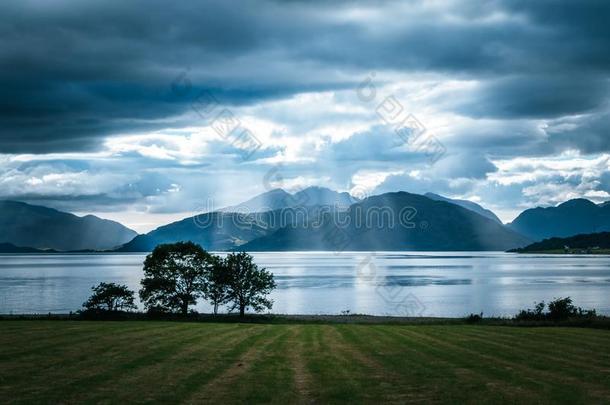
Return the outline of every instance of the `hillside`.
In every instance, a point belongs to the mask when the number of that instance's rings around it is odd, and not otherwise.
[[[0,253],[21,253],[25,254],[26,253],[53,253],[57,251],[51,250],[44,250],[32,248],[30,247],[16,246],[10,243],[0,243]]]
[[[246,214],[225,212],[215,212],[202,214],[162,226],[146,234],[139,235],[131,241],[116,250],[123,252],[149,252],[160,243],[170,243],[189,240],[199,244],[207,250],[231,250],[239,247],[252,240],[267,235],[284,226],[294,224],[302,224],[307,218],[315,216],[316,206],[306,208],[285,208],[267,212]]]
[[[491,219],[498,223],[502,223],[500,219],[490,210],[485,208],[478,204],[471,201],[466,200],[454,199],[449,198],[436,194],[428,192],[424,196],[434,200],[440,201],[444,201],[458,205],[462,207],[470,210],[490,219]]]
[[[574,235],[610,231],[610,205],[597,205],[586,199],[572,199],[555,207],[541,208],[541,207],[525,210],[508,226],[515,231],[535,241],[553,237],[568,237]]]
[[[452,251],[467,250],[504,250],[526,245],[529,241],[520,235],[496,222],[457,205],[442,201],[436,201],[420,195],[403,192],[395,192],[367,198],[359,203],[353,204],[347,211],[328,214],[321,218],[319,226],[305,225],[286,227],[241,246],[245,250],[259,251],[288,250],[411,250],[448,250]]]
[[[607,253],[610,248],[610,232],[600,232],[602,233],[585,234],[581,234],[565,238],[559,238],[557,237],[545,239],[539,242],[534,243],[522,248],[513,250],[516,252],[523,253],[550,252],[560,252],[573,253],[576,251],[583,251],[587,253]]]
[[[132,239],[138,233],[116,222],[103,219],[90,215],[82,217],[50,208],[13,201],[0,201],[0,243],[8,243],[18,246],[25,246],[38,249],[53,249],[61,251],[78,250],[101,250],[114,248]]]

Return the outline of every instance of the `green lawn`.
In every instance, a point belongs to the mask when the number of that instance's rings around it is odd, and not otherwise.
[[[529,328],[455,325],[441,326],[277,324],[191,323],[139,321],[126,322],[24,321],[1,321],[0,326],[0,403],[101,402],[232,402],[323,403],[346,402],[528,402],[610,402],[610,331],[573,328]]]

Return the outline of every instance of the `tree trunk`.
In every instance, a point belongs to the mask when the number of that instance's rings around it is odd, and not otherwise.
[[[215,302],[214,305],[214,310],[213,308],[214,314],[214,316],[216,316],[218,311],[218,303]]]
[[[181,311],[184,316],[186,316],[188,313],[188,302],[184,302],[182,305]]]
[[[245,315],[245,305],[240,305],[240,317],[244,317]]]

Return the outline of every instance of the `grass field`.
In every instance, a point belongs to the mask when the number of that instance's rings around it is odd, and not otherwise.
[[[431,326],[308,324],[283,325],[144,322],[1,321],[0,326],[0,402],[17,403],[46,402],[124,402],[276,402],[280,403],[389,402],[429,401],[434,402],[610,402],[610,331],[574,328],[527,328],[459,325]]]

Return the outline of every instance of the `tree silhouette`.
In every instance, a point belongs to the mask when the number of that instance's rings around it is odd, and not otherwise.
[[[273,275],[264,268],[260,269],[253,261],[253,257],[245,252],[236,253],[230,254],[223,260],[222,267],[226,273],[223,277],[226,277],[227,289],[227,301],[232,302],[232,309],[239,309],[240,316],[244,317],[246,309],[251,308],[257,312],[263,310],[264,308],[271,309],[273,302],[266,297],[276,286],[273,279]]]
[[[191,242],[178,242],[178,243],[158,245],[146,258],[144,265],[144,277],[141,282],[142,288],[139,293],[140,297],[147,309],[175,312],[179,312],[186,316],[190,305],[196,304],[197,298],[202,297],[207,282],[206,275],[214,263],[214,257],[204,250],[198,245]]]
[[[204,298],[208,300],[213,306],[213,311],[214,315],[217,315],[219,306],[226,303],[229,299],[228,294],[228,272],[226,271],[224,258],[214,257],[214,262],[207,274],[207,282],[204,288]]]
[[[101,282],[99,285],[92,287],[93,294],[91,296],[83,305],[88,311],[106,311],[111,312],[135,309],[136,307],[134,303],[134,292],[124,285],[120,285],[113,283],[109,283]]]

